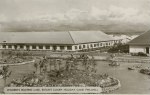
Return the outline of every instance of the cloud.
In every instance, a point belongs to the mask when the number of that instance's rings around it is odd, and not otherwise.
[[[129,23],[136,24],[140,23],[141,24],[150,24],[150,21],[147,19],[150,19],[150,15],[148,11],[147,12],[143,12],[139,10],[132,8],[125,8],[127,9],[124,8],[113,6],[111,8],[110,6],[109,14],[109,18],[108,19],[115,21],[128,22]]]
[[[8,20],[6,16],[2,15],[0,15],[0,22],[7,22]]]
[[[10,29],[11,30],[13,28],[9,28],[9,27],[13,27],[14,30],[15,29],[20,28],[26,30],[26,28],[33,28],[38,30],[41,26],[42,30],[44,30],[44,28],[48,30],[54,29],[55,30],[63,30],[67,28],[70,29],[101,29],[110,31],[114,30],[115,31],[121,31],[121,29],[133,31],[135,29],[137,29],[137,31],[145,31],[150,24],[150,11],[143,11],[133,8],[127,8],[115,6],[110,6],[109,8],[105,9],[101,9],[97,7],[94,6],[89,9],[91,10],[83,10],[75,8],[70,9],[67,11],[63,13],[58,13],[52,14],[46,13],[42,13],[27,15],[23,15],[19,17],[17,17],[15,22],[12,22],[8,24],[5,24],[5,27]],[[3,18],[3,22],[6,21],[8,22],[10,20],[6,17],[1,15],[0,18],[1,16]],[[134,28],[138,26],[140,28]],[[132,25],[136,25],[137,26],[132,26]]]
[[[65,23],[72,24],[70,23],[74,24],[76,23],[77,24],[91,23],[93,24],[94,22],[98,24],[102,21],[119,22],[125,23],[138,24],[136,23],[145,24],[150,24],[150,20],[147,19],[150,19],[150,11],[143,12],[139,10],[132,8],[125,8],[113,6],[111,6],[107,9],[99,9],[95,7],[91,7],[91,10],[85,11],[84,11],[77,9],[71,9],[65,13],[60,13],[52,15],[46,14],[48,15],[40,15],[35,18],[30,19],[30,20],[34,19],[44,21],[48,21],[52,23],[56,23],[67,24]]]
[[[84,10],[73,8],[67,11],[68,12],[61,13],[57,13],[53,14],[45,13],[33,14],[31,13],[30,15],[26,14],[21,14],[23,15],[16,17],[18,18],[13,18],[17,21],[29,21],[46,22],[44,21],[48,22],[56,24],[56,23],[61,24],[84,24],[88,23],[95,24],[93,23],[100,24],[101,21],[120,22],[125,23],[138,24],[136,23],[145,24],[150,24],[150,12],[149,10],[145,11],[143,11],[133,8],[127,8],[115,6],[110,6],[109,8],[105,9],[101,9],[97,7],[93,6],[92,6],[90,10]],[[2,19],[0,21],[2,22],[9,21],[9,18],[5,17],[4,15],[0,15],[0,16]]]

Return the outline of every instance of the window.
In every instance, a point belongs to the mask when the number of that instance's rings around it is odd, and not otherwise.
[[[100,46],[103,46],[102,42],[101,44],[100,42]]]
[[[81,45],[79,45],[79,49],[83,48],[81,46]]]
[[[17,45],[14,45],[14,48],[17,49]]]
[[[107,44],[103,43],[103,47],[104,46]]]
[[[56,51],[57,50],[57,46],[53,46],[53,50]]]
[[[67,46],[67,50],[72,50],[72,46]]]
[[[36,46],[34,45],[33,44],[32,49],[36,49]]]
[[[108,46],[108,43],[106,43],[106,46]]]
[[[75,49],[78,49],[77,45],[76,47],[75,45]]]
[[[60,46],[60,50],[64,50],[64,46]]]
[[[1,46],[4,48],[6,48],[6,45]]]
[[[39,46],[39,49],[43,49],[43,46]]]
[[[50,49],[50,46],[46,46],[46,49]]]
[[[97,48],[99,45],[100,44],[97,44]]]
[[[94,47],[96,47],[96,44],[94,44]]]
[[[26,48],[29,49],[29,45],[27,45]]]
[[[83,49],[84,48],[87,46],[83,45]]]
[[[10,45],[8,45],[8,48],[12,48],[12,46]]]
[[[90,46],[91,47],[93,47],[92,43]]]
[[[87,48],[89,48],[89,45],[87,45]]]
[[[20,45],[20,49],[23,49],[23,45]]]

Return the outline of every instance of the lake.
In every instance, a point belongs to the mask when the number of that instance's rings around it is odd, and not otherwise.
[[[120,80],[121,84],[121,88],[110,93],[113,94],[150,94],[150,76],[142,74],[135,70],[131,70],[131,71],[127,69],[130,66],[134,65],[138,65],[139,63],[138,64],[134,63],[121,63],[121,65],[117,67],[111,67],[107,64],[109,64],[109,62],[103,61],[99,61],[97,62],[98,64],[97,69],[97,73],[101,74],[108,73],[108,75],[109,75],[116,78]],[[8,84],[12,79],[14,79],[18,78],[24,75],[25,74],[27,74],[34,71],[36,69],[33,66],[33,64],[24,64],[26,65],[15,66],[11,66],[10,69],[11,70],[13,71],[11,76],[10,77],[7,81]],[[4,80],[0,79],[0,92],[4,91],[3,90],[3,81]],[[142,63],[143,66],[150,66],[150,64]]]

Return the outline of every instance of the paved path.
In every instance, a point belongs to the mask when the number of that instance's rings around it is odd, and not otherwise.
[[[29,63],[34,63],[36,61],[34,60],[30,61],[20,63],[8,64],[0,64],[0,66],[10,66],[21,65]]]
[[[121,62],[125,62],[132,63],[130,62],[139,63],[150,63],[150,57],[146,57],[134,56],[123,56],[119,57],[121,56],[116,56],[116,57],[112,59],[115,61]]]

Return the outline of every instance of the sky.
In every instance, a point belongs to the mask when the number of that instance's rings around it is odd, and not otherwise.
[[[93,29],[101,29],[101,28],[108,31],[111,30],[115,31],[112,27],[118,28],[117,32],[121,27],[127,26],[125,28],[132,30],[130,26],[136,27],[141,25],[141,28],[138,28],[138,30],[143,31],[147,30],[150,24],[150,0],[0,0],[0,28],[2,31],[5,30],[9,30],[19,28],[18,24],[19,25],[23,25],[20,27],[28,28],[32,28],[30,27],[38,28],[36,27],[42,25],[46,28],[50,25],[51,27],[52,28],[48,28],[49,30],[53,28],[52,27],[52,25],[54,30],[60,28],[61,28],[60,30],[65,30],[65,26],[70,27],[76,29],[86,29],[90,25],[92,30]],[[47,27],[45,26],[44,25],[47,25]],[[120,27],[116,26],[119,25]],[[63,29],[62,26],[64,27]]]

